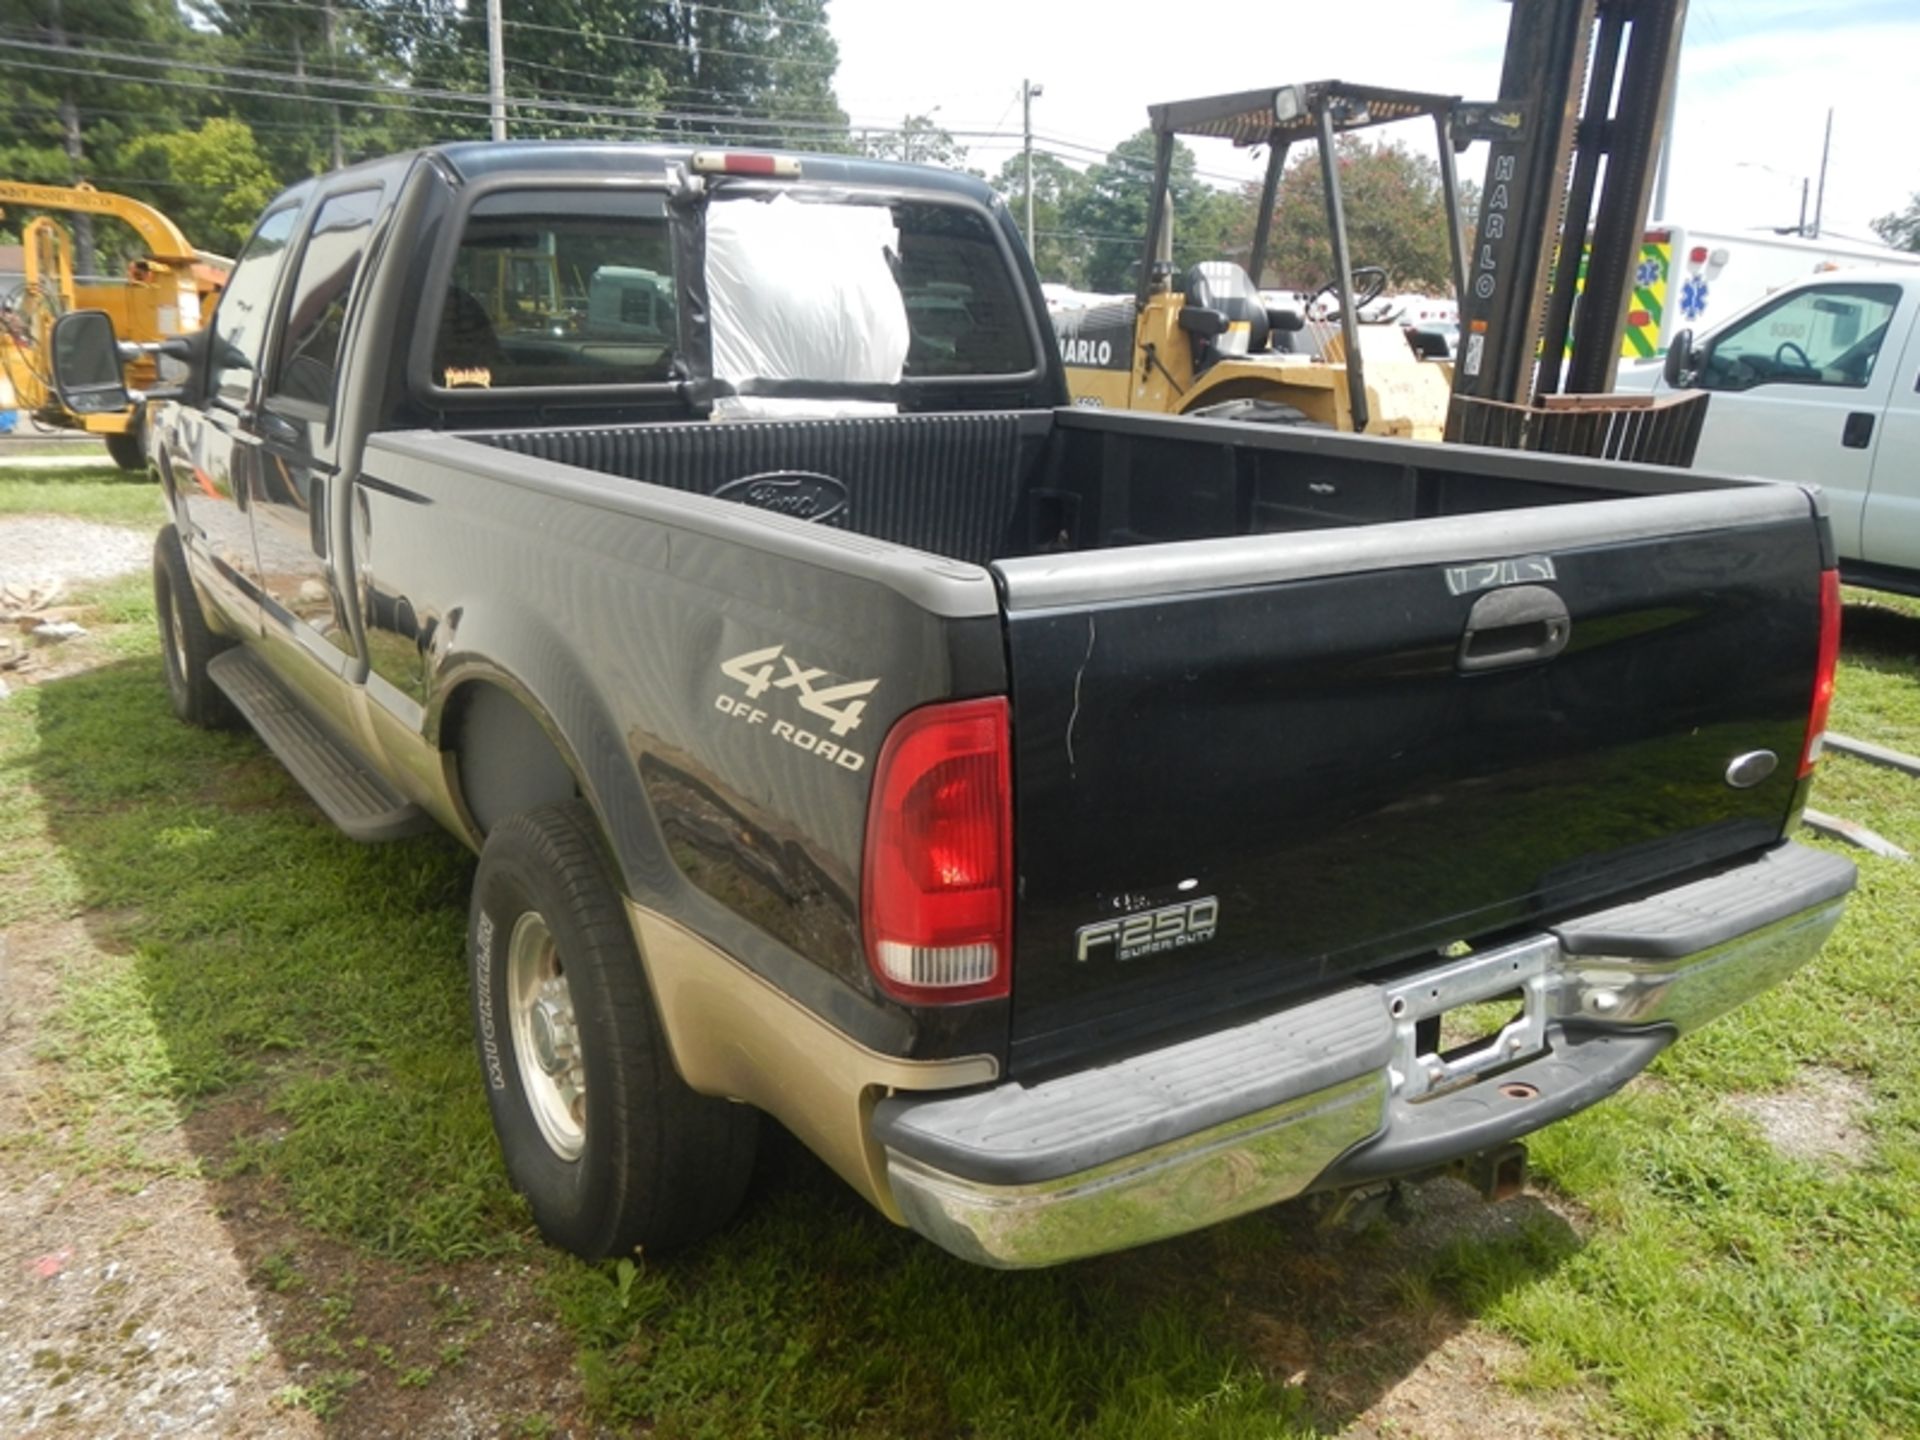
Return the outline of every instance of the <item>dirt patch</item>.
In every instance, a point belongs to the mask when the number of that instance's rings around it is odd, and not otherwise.
[[[1725,1101],[1729,1108],[1752,1121],[1767,1140],[1781,1155],[1811,1164],[1853,1167],[1866,1161],[1872,1142],[1863,1120],[1872,1103],[1871,1091],[1859,1078],[1825,1067],[1806,1067],[1797,1085],[1769,1094],[1734,1096]]]
[[[22,1132],[0,1143],[0,1425],[9,1435],[172,1436],[317,1433],[309,1418],[289,1412],[274,1398],[289,1381],[216,1210],[213,1195],[179,1129],[162,1124],[141,1140],[144,1173],[133,1174],[104,1161],[92,1171],[87,1120],[70,1118],[70,1101],[56,1068],[37,1055],[38,1020],[57,1003],[61,968],[85,964],[94,953],[83,925],[71,921],[10,931],[0,969],[0,1111],[26,1120]]]
[[[1345,1432],[1346,1440],[1381,1440],[1417,1437],[1421,1440],[1480,1440],[1494,1435],[1506,1440],[1574,1440],[1593,1432],[1584,1418],[1584,1399],[1555,1397],[1551,1403],[1513,1392],[1503,1378],[1519,1371],[1525,1354],[1516,1343],[1478,1328],[1468,1328],[1449,1338],[1388,1391]]]

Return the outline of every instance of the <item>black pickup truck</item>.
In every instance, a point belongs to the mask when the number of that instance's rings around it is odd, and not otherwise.
[[[250,723],[345,833],[374,841],[438,823],[479,852],[468,939],[477,1048],[507,1166],[550,1240],[590,1256],[691,1242],[723,1223],[742,1199],[761,1111],[779,1119],[886,1215],[976,1262],[1037,1266],[1145,1242],[1289,1198],[1508,1159],[1519,1137],[1614,1092],[1678,1036],[1780,980],[1815,952],[1840,915],[1853,867],[1791,841],[1819,749],[1838,645],[1834,551],[1818,495],[1803,488],[1565,459],[1070,407],[1035,276],[1005,210],[973,179],[858,159],[571,144],[454,144],[339,171],[290,190],[260,220],[204,337],[169,347],[185,380],[153,413],[151,458],[173,514],[155,551],[167,684],[183,719]],[[69,404],[124,404],[104,315],[64,320],[59,365]],[[1445,1041],[1441,1022],[1492,1015]]]

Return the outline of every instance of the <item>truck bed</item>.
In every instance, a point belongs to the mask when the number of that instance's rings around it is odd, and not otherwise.
[[[1108,1054],[1173,1029],[1261,1007],[1690,873],[1776,842],[1794,807],[1815,652],[1822,542],[1808,493],[1693,474],[1292,430],[1067,411],[529,430],[469,435],[468,440],[629,479],[758,503],[990,571],[1000,597],[1012,716],[1019,895],[1008,1057],[1014,1074]],[[1760,750],[1774,757],[1757,784],[1731,785],[1730,762]]]

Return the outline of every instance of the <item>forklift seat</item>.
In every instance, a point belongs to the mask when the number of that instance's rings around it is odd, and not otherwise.
[[[1187,305],[1214,310],[1224,314],[1230,325],[1246,324],[1245,350],[1233,332],[1205,340],[1198,361],[1204,365],[1224,356],[1264,353],[1269,347],[1270,325],[1264,302],[1246,270],[1232,261],[1214,260],[1197,263],[1188,270],[1182,284]]]

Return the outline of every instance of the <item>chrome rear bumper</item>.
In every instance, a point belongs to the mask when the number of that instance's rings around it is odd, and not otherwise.
[[[1122,1061],[1027,1086],[1015,1082],[957,1095],[889,1097],[874,1112],[892,1194],[909,1226],[956,1255],[991,1267],[1031,1268],[1121,1249],[1210,1225],[1304,1193],[1429,1170],[1503,1145],[1613,1094],[1675,1038],[1777,983],[1814,955],[1840,918],[1854,869],[1845,859],[1788,844],[1719,874],[1382,985],[1361,985],[1280,1013]],[[1480,1052],[1451,1061],[1419,1052],[1413,1036],[1421,1017],[1521,989],[1524,1011]]]

